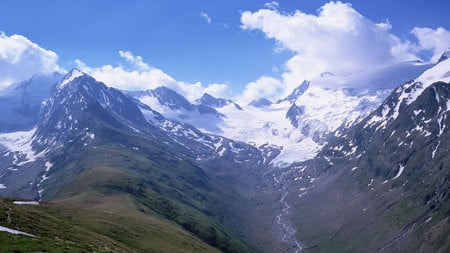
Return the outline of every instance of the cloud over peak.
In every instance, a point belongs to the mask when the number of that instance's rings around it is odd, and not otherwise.
[[[25,80],[37,73],[51,73],[55,71],[63,71],[57,64],[58,56],[54,51],[44,49],[37,44],[32,42],[24,36],[15,34],[10,36],[6,35],[4,32],[0,32],[0,88],[13,83]]]
[[[412,32],[418,39],[419,45],[410,41],[401,39],[391,33],[392,26],[388,21],[376,23],[362,15],[353,8],[351,4],[331,1],[325,4],[319,9],[317,14],[309,14],[298,10],[293,13],[281,13],[278,9],[278,5],[270,3],[263,8],[254,12],[246,11],[241,14],[241,28],[245,30],[254,30],[261,31],[266,38],[275,40],[278,48],[291,51],[296,54],[285,63],[285,71],[282,75],[281,81],[283,89],[281,96],[286,95],[305,79],[309,80],[325,72],[341,75],[353,73],[369,69],[375,67],[379,67],[400,61],[420,59],[416,55],[422,50],[433,50],[433,59],[450,45],[450,36],[445,29],[416,28]],[[255,87],[254,83],[250,83],[247,88]]]
[[[450,32],[442,27],[438,27],[437,29],[415,27],[411,32],[417,39],[421,49],[425,50],[429,50],[432,55],[431,61],[437,61],[443,52],[450,48]]]
[[[124,61],[129,65],[120,65],[118,66],[106,65],[99,67],[90,67],[80,60],[76,60],[77,67],[84,72],[105,83],[109,86],[125,90],[145,90],[154,89],[161,86],[165,86],[176,91],[192,101],[202,96],[205,91],[215,96],[226,96],[229,92],[229,86],[226,84],[211,84],[205,87],[200,82],[190,83],[176,80],[172,77],[160,69],[151,66],[144,62],[143,58],[140,56],[135,56],[131,51],[118,51],[119,54]]]
[[[313,66],[315,68],[303,70],[307,77],[324,71],[345,72],[357,71],[364,67],[383,64],[404,58],[404,55],[394,55],[391,49],[402,41],[389,34],[390,24],[386,23],[377,24],[365,18],[348,4],[339,2],[329,2],[320,8],[318,15],[308,14],[298,11],[292,14],[282,14],[275,9],[262,9],[255,12],[243,12],[241,18],[242,28],[246,30],[261,30],[268,38],[276,40],[283,48],[296,52],[298,57],[294,62],[301,63],[305,66]]]

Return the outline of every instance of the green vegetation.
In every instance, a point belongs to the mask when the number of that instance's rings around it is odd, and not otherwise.
[[[13,235],[0,231],[0,252],[30,252],[34,251],[57,252],[175,252],[179,251],[188,252],[219,252],[193,236],[174,223],[150,216],[128,208],[132,203],[127,196],[117,196],[112,198],[97,198],[99,205],[95,208],[83,208],[70,205],[49,203],[37,206],[27,205],[14,205],[11,200],[1,200],[0,225],[32,234],[37,237],[31,237],[19,235]]]
[[[86,216],[86,223],[82,218],[76,223],[82,227],[120,243],[132,250],[140,252],[163,251],[169,252],[186,251],[191,248],[196,252],[200,249],[197,243],[201,241],[218,249],[228,252],[255,252],[248,239],[238,232],[228,209],[233,208],[233,204],[222,200],[240,199],[239,195],[228,189],[226,185],[208,175],[193,162],[194,158],[183,147],[172,142],[171,146],[161,144],[162,141],[170,141],[167,136],[151,137],[158,132],[146,135],[112,127],[93,117],[96,127],[95,143],[83,148],[83,143],[74,142],[68,147],[58,151],[52,160],[54,164],[50,176],[45,185],[44,199],[65,206],[74,206],[87,212],[79,217]],[[142,231],[136,230],[146,218],[151,224],[159,222],[165,224],[156,230],[144,227]],[[189,240],[174,237],[172,231],[176,228],[183,232],[183,236],[189,235]],[[117,214],[118,209],[121,216],[99,219]],[[142,237],[146,232],[150,233],[146,239]],[[174,247],[173,241],[182,242]],[[91,226],[94,219],[96,226]]]

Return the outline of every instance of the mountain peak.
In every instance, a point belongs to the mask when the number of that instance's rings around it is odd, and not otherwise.
[[[200,99],[198,99],[198,101],[199,103],[207,106],[218,107],[222,107],[228,104],[228,101],[224,99],[214,97],[208,93],[204,93]]]
[[[305,93],[308,88],[309,88],[310,84],[310,82],[306,80],[303,81],[303,82],[292,91],[292,93],[285,98],[281,100],[277,101],[280,102],[285,101],[289,101],[293,102],[295,100],[304,93]]]
[[[87,74],[81,72],[79,69],[75,68],[74,68],[70,71],[69,71],[57,85],[57,88],[61,89],[62,88],[77,78]]]
[[[437,63],[439,63],[446,60],[450,58],[450,47],[448,48],[447,49],[443,54],[442,54]]]
[[[272,103],[271,101],[265,98],[260,98],[256,100],[254,100],[248,104],[255,107],[259,107],[261,108],[266,107],[271,105]]]

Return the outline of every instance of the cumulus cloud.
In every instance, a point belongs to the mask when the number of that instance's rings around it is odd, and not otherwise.
[[[24,36],[15,34],[10,36],[6,35],[4,32],[0,32],[0,88],[16,82],[25,80],[37,73],[51,73],[55,71],[64,71],[57,65],[58,56],[55,52],[45,49],[34,43]]]
[[[204,12],[201,12],[200,15],[208,24],[211,24],[212,22],[212,20],[208,14]]]
[[[389,32],[392,26],[387,22],[377,24],[364,17],[349,4],[338,2],[330,2],[320,7],[318,15],[307,14],[300,11],[290,14],[283,14],[275,9],[262,9],[255,12],[243,12],[241,18],[242,28],[246,30],[261,30],[268,38],[276,40],[279,46],[297,53],[286,64],[287,71],[283,75],[283,81],[289,91],[305,79],[310,79],[324,72],[331,72],[337,74],[345,74],[359,71],[369,67],[380,66],[399,60],[411,59],[412,55],[404,52],[403,42]]]
[[[240,96],[238,96],[237,101],[239,104],[246,105],[253,101],[257,99],[262,98],[274,99],[275,97],[280,91],[283,87],[282,82],[275,78],[267,76],[261,76],[258,80],[254,82],[250,82],[246,87]]]
[[[427,28],[423,28],[415,27],[411,32],[417,39],[421,50],[427,50],[431,51],[432,55],[431,61],[437,61],[443,52],[450,48],[450,31],[449,31],[442,27],[435,29]]]
[[[219,97],[227,97],[230,93],[229,86],[226,84],[211,84],[205,87],[200,82],[190,83],[175,80],[175,79],[161,70],[153,67],[144,62],[141,56],[135,56],[129,51],[119,51],[119,55],[123,58],[128,65],[120,65],[118,66],[106,65],[99,67],[90,67],[80,60],[76,60],[77,67],[82,71],[92,76],[98,80],[103,82],[109,86],[125,90],[147,90],[156,88],[161,86],[165,86],[174,90],[192,101],[202,96],[206,92]]]
[[[421,51],[425,49],[433,51],[433,59],[437,58],[450,44],[448,31],[442,28],[435,30],[427,28],[415,28],[412,32],[418,39],[419,45],[410,41],[401,39],[391,33],[392,26],[388,20],[377,23],[364,17],[349,4],[338,1],[324,4],[318,11],[317,15],[304,13],[299,10],[289,14],[279,12],[277,2],[267,3],[264,8],[254,12],[245,11],[241,15],[241,28],[245,30],[255,30],[260,31],[268,38],[276,41],[276,49],[289,50],[296,54],[285,63],[285,72],[281,75],[282,91],[280,97],[287,95],[300,83],[304,80],[309,80],[325,72],[329,72],[342,75],[357,72],[379,66],[383,66],[394,62],[420,59],[416,55]],[[256,96],[261,93],[256,91],[261,89],[260,85],[251,82],[246,89],[247,94],[252,94]],[[258,89],[251,93],[250,89]]]

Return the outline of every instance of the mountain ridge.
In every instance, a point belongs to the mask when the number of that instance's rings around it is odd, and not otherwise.
[[[448,170],[446,161],[450,100],[450,61],[445,59],[432,66],[413,63],[396,65],[391,69],[374,70],[367,75],[368,80],[376,73],[390,73],[374,79],[378,83],[400,68],[399,80],[420,72],[408,82],[395,88],[368,90],[338,85],[333,90],[322,83],[329,80],[340,81],[342,76],[324,74],[320,80],[305,81],[283,100],[260,107],[252,105],[238,106],[233,101],[204,95],[204,99],[192,103],[176,92],[166,87],[145,91],[124,92],[110,87],[75,69],[53,84],[48,98],[44,99],[34,128],[0,134],[0,194],[56,203],[63,211],[67,205],[103,213],[108,217],[108,212],[120,212],[122,219],[128,219],[123,210],[130,210],[130,219],[138,216],[151,223],[148,218],[171,224],[169,230],[180,229],[215,248],[227,252],[293,252],[304,248],[308,251],[358,251],[362,250],[393,251],[406,247],[411,250],[428,249],[434,245],[440,250],[447,248],[448,228],[444,224],[448,211]],[[115,238],[109,227],[102,227],[100,235],[131,248],[134,233]],[[344,243],[352,240],[367,241],[373,237],[377,238],[366,245]],[[354,79],[357,84],[365,78],[358,74]],[[139,244],[138,251],[151,249]],[[429,157],[433,162],[428,162],[422,157]],[[432,234],[426,241],[420,238]]]

